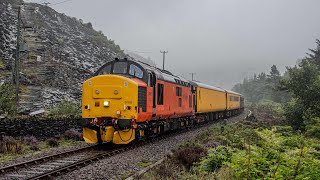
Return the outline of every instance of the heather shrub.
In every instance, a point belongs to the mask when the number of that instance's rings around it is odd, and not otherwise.
[[[55,138],[49,138],[47,141],[47,145],[50,147],[55,147],[59,146],[59,143],[57,139]]]
[[[174,160],[180,164],[182,164],[185,168],[190,169],[193,165],[193,164],[198,162],[204,157],[207,155],[207,150],[198,144],[190,142],[187,142],[187,143],[180,145],[177,149],[173,151],[173,156]]]
[[[10,136],[0,136],[0,153],[21,153],[22,151],[22,144],[20,140],[17,140]]]
[[[36,137],[32,136],[27,136],[23,138],[23,143],[31,147],[30,148],[30,149],[36,151],[40,150],[39,149],[39,142]]]
[[[76,141],[80,141],[84,138],[82,138],[82,133],[81,133],[75,129],[74,130],[73,128],[68,130],[64,133],[64,137],[67,139],[76,140]]]

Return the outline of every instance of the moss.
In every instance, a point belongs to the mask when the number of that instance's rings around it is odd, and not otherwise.
[[[0,59],[0,69],[5,69],[6,66],[5,65],[3,61],[3,60]]]
[[[134,171],[128,171],[126,172],[119,177],[119,179],[124,180],[133,175],[134,175]]]
[[[143,161],[142,159],[139,163],[138,161],[138,166],[143,168],[146,167],[147,167],[155,163],[155,161],[151,161],[143,159]]]

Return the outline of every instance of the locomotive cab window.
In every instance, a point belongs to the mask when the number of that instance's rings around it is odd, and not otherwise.
[[[129,74],[135,77],[142,78],[143,78],[143,72],[140,68],[133,64],[131,64],[129,70]]]
[[[104,67],[104,68],[99,71],[98,75],[109,74],[111,73],[111,64],[108,65]]]
[[[164,92],[163,87],[164,89],[164,85],[162,84],[158,84],[158,92],[157,90],[158,94],[158,98],[157,101],[158,99],[157,104],[159,105],[163,105],[163,100],[164,98],[163,97],[164,93],[163,95]]]
[[[127,74],[127,66],[128,66],[127,62],[115,62],[113,66],[113,73],[116,74]]]

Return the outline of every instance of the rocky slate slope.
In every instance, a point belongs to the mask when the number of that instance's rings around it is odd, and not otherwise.
[[[31,111],[46,107],[64,100],[80,99],[81,93],[81,83],[87,78],[100,66],[106,62],[116,57],[123,56],[124,54],[120,47],[106,37],[100,32],[95,31],[92,27],[91,23],[83,23],[82,20],[78,20],[57,12],[49,7],[37,4],[29,3],[25,3],[22,15],[22,39],[24,45],[20,48],[21,54],[21,65],[20,80],[21,84],[20,91],[21,96],[20,103],[22,109]],[[11,77],[12,66],[15,56],[15,51],[17,24],[17,10],[16,6],[23,2],[16,0],[0,0],[0,83],[4,81],[10,81]]]

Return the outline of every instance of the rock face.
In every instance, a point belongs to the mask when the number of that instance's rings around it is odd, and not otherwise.
[[[93,29],[91,23],[83,23],[82,20],[78,20],[59,13],[47,6],[31,3],[24,3],[23,9],[21,16],[23,22],[21,26],[20,65],[20,109],[34,111],[54,104],[64,100],[75,100],[81,98],[81,83],[88,78],[103,64],[117,57],[123,57],[124,54],[120,47],[103,35],[102,32],[98,32]],[[16,49],[17,16],[17,5],[23,4],[23,2],[16,0],[0,0],[0,82],[12,80],[12,67],[13,67]]]

